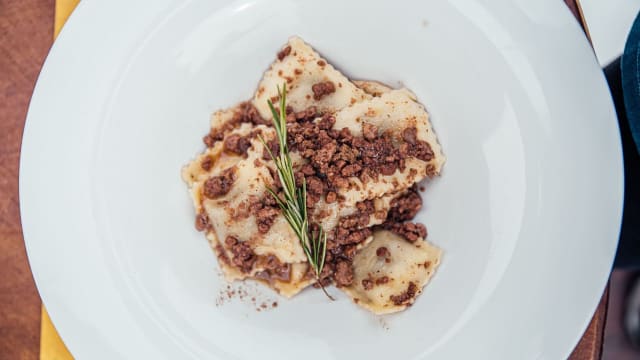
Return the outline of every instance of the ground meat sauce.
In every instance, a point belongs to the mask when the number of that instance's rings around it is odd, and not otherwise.
[[[222,245],[218,244],[215,247],[216,253],[219,260],[223,263],[229,266],[232,266],[231,262],[226,254],[225,250]]]
[[[366,278],[361,281],[361,283],[364,289],[368,291],[369,290],[373,289],[374,285],[374,283],[370,278]]]
[[[393,199],[390,204],[390,209],[387,216],[390,221],[397,222],[401,222],[413,219],[418,212],[422,207],[422,200],[419,194],[414,189],[410,189],[407,193],[398,197]]]
[[[251,147],[250,136],[241,136],[237,134],[231,134],[224,139],[224,150],[233,153],[246,156],[247,154],[247,150]]]
[[[325,196],[330,192],[336,193],[337,188],[348,186],[346,178],[342,174],[342,170],[349,162],[356,162],[358,154],[349,144],[344,144],[345,140],[354,139],[348,130],[342,132],[331,129],[336,119],[329,115],[324,115],[317,122],[307,121],[301,121],[290,124],[288,131],[288,142],[291,150],[299,152],[301,156],[309,161],[309,166],[304,167],[304,176],[311,176],[313,168],[315,176],[323,182],[322,192]],[[337,194],[332,196],[332,202],[337,200]],[[356,168],[345,171],[356,171]]]
[[[320,276],[321,282],[323,286],[328,286],[333,280],[337,286],[350,286],[353,282],[353,259],[357,250],[356,245],[363,241],[371,235],[371,229],[369,228],[351,231],[340,228],[330,232],[327,241],[327,251],[324,268]]]
[[[369,273],[367,277],[361,281],[361,284],[366,291],[373,289],[376,286],[382,285],[388,283],[391,279],[387,276],[383,276],[376,279],[374,279],[372,275]]]
[[[416,144],[417,140],[417,129],[414,127],[410,128],[408,128],[404,129],[402,134],[403,140],[412,145]]]
[[[212,157],[210,156],[205,156],[202,160],[200,164],[201,169],[202,169],[205,171],[209,171],[212,167],[214,163],[214,161]]]
[[[352,164],[344,166],[341,170],[341,175],[345,177],[359,176],[362,169],[362,166],[358,164]]]
[[[235,168],[230,168],[223,171],[221,175],[211,177],[204,182],[203,193],[207,198],[212,199],[222,196],[228,193],[233,185],[236,178],[235,172]]]
[[[335,231],[335,237],[333,241],[338,245],[354,245],[358,244],[362,242],[372,235],[372,231],[370,228],[366,228],[355,230],[349,230],[342,228],[337,228]]]
[[[342,286],[348,286],[352,284],[354,276],[352,262],[344,260],[339,260],[336,264],[336,268],[334,276],[337,286],[341,287]]]
[[[325,286],[329,284],[334,280],[337,286],[348,286],[352,284],[353,280],[353,267],[352,263],[357,249],[356,245],[360,243],[370,236],[372,232],[370,228],[351,231],[341,228],[331,231],[327,241],[327,251],[325,265],[321,274],[321,283]]]
[[[277,53],[277,56],[278,60],[282,61],[283,59],[291,53],[291,46],[286,46],[286,47]]]
[[[307,159],[316,171],[316,176],[322,179],[325,183],[327,192],[337,189],[347,187],[349,183],[347,178],[357,176],[364,182],[370,179],[377,179],[379,175],[392,175],[397,169],[404,170],[404,157],[399,148],[395,148],[389,131],[379,135],[376,127],[369,124],[363,125],[363,131],[366,137],[354,137],[348,129],[337,130],[332,128],[336,119],[330,115],[325,115],[316,122],[300,122],[291,124],[289,130],[289,143],[292,150],[300,153],[302,157]],[[407,150],[406,154],[417,152],[413,150]]]
[[[306,189],[308,193],[308,195],[315,195],[319,196],[323,195],[324,186],[322,181],[317,177],[313,176],[308,176],[305,178],[306,182]]]
[[[390,254],[389,250],[385,247],[379,247],[376,251],[376,255],[379,257],[385,258],[389,256],[390,256]]]
[[[256,220],[259,232],[264,234],[267,233],[273,224],[276,218],[280,213],[280,209],[275,207],[265,207],[257,211],[256,216]]]
[[[375,125],[367,123],[363,123],[363,136],[366,140],[370,141],[375,140],[375,139],[378,135],[378,129]]]
[[[372,140],[367,140],[364,138],[355,138],[352,145],[359,151],[361,160],[363,165],[362,167],[367,169],[367,172],[362,172],[360,178],[364,183],[369,179],[376,179],[378,173],[384,175],[393,175],[397,169],[404,170],[404,158],[398,149],[394,147],[390,132],[385,132],[380,136],[378,136]]]
[[[416,296],[418,289],[415,283],[409,281],[408,287],[406,291],[398,295],[390,295],[390,299],[394,304],[398,306],[403,305],[409,305],[412,299]]]
[[[202,231],[206,230],[209,224],[209,220],[207,214],[202,212],[196,215],[195,222],[195,227],[197,231]]]
[[[351,230],[360,229],[368,226],[371,216],[375,211],[374,205],[372,200],[365,200],[367,201],[358,202],[356,205],[357,210],[354,214],[341,218],[338,223],[339,227],[344,229]]]
[[[211,129],[209,133],[202,139],[206,146],[210,148],[214,146],[218,141],[222,141],[227,133],[238,127],[242,123],[251,123],[255,125],[268,124],[259,114],[256,108],[248,101],[239,104],[236,108],[232,117],[232,118],[219,126]]]
[[[326,204],[340,201],[337,190],[349,186],[348,178],[356,176],[364,182],[377,179],[381,175],[391,175],[397,171],[405,169],[404,159],[409,155],[428,162],[434,155],[428,143],[417,139],[417,130],[413,128],[405,129],[402,134],[403,144],[396,146],[389,131],[381,133],[375,125],[363,123],[363,137],[354,137],[348,129],[332,129],[336,119],[330,114],[318,114],[313,108],[306,111],[310,116],[289,116],[288,133],[288,144],[292,152],[296,151],[309,162],[296,171],[296,179],[305,177],[308,191],[307,204],[310,208],[324,195]],[[365,201],[357,204],[358,210],[353,214],[339,219],[338,226],[328,234],[328,249],[326,263],[321,276],[322,285],[327,285],[333,281],[340,286],[348,282],[348,274],[346,264],[351,264],[357,246],[372,235],[372,228],[367,227],[370,222],[371,215],[376,213],[372,201]],[[412,188],[405,194],[393,200],[385,223],[378,227],[390,230],[412,242],[426,237],[426,229],[424,225],[404,222],[412,219],[422,207],[422,201],[416,190]],[[373,285],[387,283],[388,279],[371,280]],[[389,258],[385,255],[385,261],[390,262]]]
[[[322,115],[317,109],[315,106],[311,106],[306,109],[302,111],[295,113],[295,117],[296,121],[311,121]]]
[[[225,240],[225,246],[232,253],[232,258],[228,259],[224,254],[224,249],[220,246],[217,248],[218,252],[224,256],[224,262],[231,266],[234,266],[244,273],[248,273],[256,267],[265,269],[254,274],[255,279],[264,280],[269,282],[278,281],[289,282],[291,279],[291,265],[287,263],[283,263],[274,255],[256,255],[251,248],[246,242],[239,241],[235,236],[228,236]]]
[[[312,91],[314,95],[313,96],[315,100],[320,100],[325,96],[327,95],[335,92],[336,88],[333,82],[329,81],[323,81],[325,82],[320,82],[313,85],[312,86]]]
[[[349,187],[348,177],[358,177],[362,181],[377,180],[380,175],[392,175],[398,170],[405,170],[405,157],[414,157],[424,161],[432,160],[434,154],[428,143],[417,139],[417,128],[407,128],[401,134],[404,141],[399,147],[395,145],[390,131],[382,132],[373,124],[363,123],[362,137],[354,137],[347,128],[333,129],[336,120],[332,115],[320,113],[314,105],[302,111],[296,112],[289,106],[286,110],[288,129],[288,145],[291,151],[298,152],[307,162],[296,170],[296,182],[299,187],[305,179],[307,190],[307,207],[312,209],[323,196],[327,204],[342,201],[337,190]],[[338,226],[327,234],[327,254],[324,268],[320,276],[320,282],[324,287],[334,282],[338,286],[350,286],[353,282],[353,258],[356,252],[356,246],[371,236],[373,228],[367,227],[375,210],[372,200],[356,203],[357,211],[353,214],[339,219]],[[385,223],[376,227],[387,229],[412,242],[426,237],[426,228],[421,224],[406,222],[414,217],[422,206],[422,200],[414,188],[392,201]],[[274,280],[290,281],[290,264],[282,264],[274,257],[256,256],[248,245],[231,237],[227,244],[233,256],[229,261],[244,272],[249,272],[257,261],[266,268],[254,277],[270,282]],[[243,122],[272,125],[259,116],[256,110],[249,102],[241,104],[231,120],[205,137],[205,142],[209,147],[224,139],[224,150],[243,156],[251,145],[249,140],[254,134],[244,137],[235,134],[224,138],[225,134]],[[267,233],[281,210],[268,193],[251,206],[251,212],[255,217],[259,233]],[[233,184],[234,174],[230,173],[211,178],[205,182],[205,196],[213,198],[226,194]],[[329,81],[314,84],[312,88],[314,99],[319,100],[336,90],[335,85]],[[418,287],[411,282],[406,292],[391,297],[394,304],[404,304],[414,297]],[[361,283],[366,290],[388,282],[389,278],[385,276],[377,279],[366,279]],[[274,139],[266,142],[274,156],[279,156],[279,143]],[[379,248],[376,253],[388,262],[390,254],[386,248]],[[277,175],[273,172],[274,183],[272,188],[278,193],[282,188]],[[286,47],[277,55],[280,60],[289,55],[292,48]],[[272,159],[266,148],[261,155],[265,162]],[[202,222],[195,227],[207,226]],[[315,276],[310,269],[308,276]]]
[[[276,256],[272,255],[265,256],[259,256],[256,265],[260,267],[264,267],[265,269],[255,274],[256,278],[270,282],[272,282],[275,280],[279,281],[288,282],[291,280],[291,268],[290,264],[286,263],[282,263]]]
[[[279,156],[280,151],[278,141],[275,139],[266,142],[268,149],[267,148],[263,148],[263,152],[262,159],[268,161],[268,160],[272,160],[271,154],[275,157]],[[269,153],[270,150],[271,153]]]
[[[243,272],[246,273],[250,272],[253,266],[257,259],[250,246],[245,242],[241,242],[236,238],[232,236],[228,236],[225,240],[225,246],[229,249],[232,254],[231,263]]]
[[[394,233],[403,237],[410,242],[414,242],[421,238],[424,240],[427,236],[427,230],[425,225],[419,223],[405,222],[403,223],[386,223],[382,225],[382,227],[393,232]]]
[[[208,148],[213,148],[217,141],[218,141],[222,140],[224,136],[223,130],[219,128],[214,129],[211,129],[209,133],[205,136],[203,137],[203,141]]]
[[[399,148],[401,155],[405,156],[414,157],[427,162],[434,158],[434,153],[431,147],[427,142],[417,139],[417,130],[414,126],[413,128],[408,128],[403,130],[402,136],[405,141]]]
[[[271,194],[267,193],[260,199],[251,206],[251,213],[255,216],[258,229],[259,232],[263,234],[267,233],[275,221],[277,217],[281,212],[281,211]]]

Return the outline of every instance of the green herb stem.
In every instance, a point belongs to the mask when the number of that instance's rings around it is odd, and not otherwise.
[[[260,138],[264,146],[275,163],[277,173],[281,183],[284,199],[281,199],[273,189],[266,188],[281,209],[285,218],[298,238],[310,265],[313,269],[318,283],[327,297],[333,300],[324,287],[320,278],[325,263],[327,246],[327,235],[320,225],[319,230],[314,234],[310,231],[310,227],[307,210],[307,201],[306,180],[302,177],[302,187],[296,187],[293,165],[287,143],[286,98],[287,91],[285,82],[281,90],[278,86],[279,104],[279,111],[275,107],[271,100],[267,101],[273,116],[273,123],[279,145],[279,156],[274,156],[264,139]]]

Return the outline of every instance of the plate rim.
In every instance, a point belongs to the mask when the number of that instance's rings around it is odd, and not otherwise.
[[[50,292],[42,275],[42,270],[36,270],[43,265],[38,265],[33,254],[35,244],[27,225],[34,217],[31,209],[34,205],[25,205],[25,196],[28,186],[23,175],[25,169],[35,166],[27,160],[33,157],[26,149],[31,149],[35,146],[29,136],[30,128],[34,126],[33,113],[32,108],[40,106],[42,94],[43,83],[47,82],[47,76],[51,71],[52,63],[60,62],[65,54],[59,52],[62,47],[73,41],[72,37],[83,30],[80,26],[79,19],[85,20],[96,3],[83,1],[78,6],[59,35],[46,58],[36,82],[24,125],[19,164],[19,196],[23,235],[29,263],[36,286],[44,304],[53,304],[52,300],[47,300]],[[617,213],[613,216],[619,220],[617,230],[619,234],[622,218],[624,187],[624,171],[622,165],[622,150],[619,140],[615,150],[619,170],[617,176],[621,191],[617,195]],[[62,319],[61,312],[57,310],[55,305],[48,311],[55,324],[68,323]],[[592,315],[589,313],[578,336],[573,343],[575,347],[590,323]],[[70,332],[61,330],[60,334],[67,344],[74,343]],[[603,292],[607,285],[609,272],[603,273],[604,281],[598,279],[599,287]],[[585,36],[578,37],[582,47],[590,47]],[[601,296],[591,301],[593,310],[597,309]],[[586,60],[599,68],[595,55],[590,59]],[[579,24],[574,21],[573,32],[580,32]],[[617,244],[616,238],[616,245],[610,258],[612,267]],[[608,101],[610,110],[614,109],[613,102],[610,97]],[[567,8],[565,16],[574,20]],[[616,121],[614,127],[619,135],[619,129]],[[606,83],[602,74],[602,84]],[[29,156],[22,156],[27,152]],[[63,324],[62,328],[69,328]],[[615,117],[615,110],[612,111]],[[562,2],[561,7],[565,7]],[[112,2],[110,6],[116,3]]]

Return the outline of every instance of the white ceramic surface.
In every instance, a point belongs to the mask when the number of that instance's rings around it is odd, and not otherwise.
[[[36,86],[27,121],[21,158],[20,193],[25,241],[37,286],[58,330],[73,354],[80,359],[237,359],[470,359],[559,359],[567,356],[585,329],[606,284],[617,242],[622,198],[621,152],[613,107],[593,53],[567,9],[560,0],[415,1],[163,0],[142,2],[114,1],[82,1],[53,47]],[[425,207],[418,217],[429,229],[429,239],[445,251],[441,268],[414,306],[403,313],[378,318],[356,307],[334,289],[339,301],[330,302],[318,291],[310,290],[287,302],[265,289],[253,289],[261,298],[278,299],[278,308],[259,312],[244,300],[215,306],[223,284],[215,259],[202,235],[194,230],[191,202],[179,175],[181,166],[202,149],[201,138],[207,131],[209,112],[247,98],[282,43],[292,34],[300,35],[349,76],[409,86],[427,107],[448,159],[442,177],[427,184]]]
[[[640,10],[640,0],[580,0],[585,18],[590,34],[596,54],[601,65],[606,66],[622,54],[629,34],[634,21],[638,15]]]

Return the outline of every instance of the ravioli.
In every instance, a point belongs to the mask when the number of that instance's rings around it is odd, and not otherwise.
[[[196,213],[196,230],[204,231],[227,281],[252,279],[262,283],[288,298],[319,281],[325,286],[332,283],[351,297],[359,306],[378,314],[399,311],[411,305],[439,264],[440,250],[425,241],[426,229],[410,222],[423,205],[415,184],[425,178],[439,175],[445,159],[425,109],[408,89],[394,89],[375,81],[350,81],[300,38],[292,37],[281,49],[261,80],[252,99],[213,113],[210,120],[210,132],[203,138],[207,148],[182,169],[182,178],[187,183]],[[288,143],[297,182],[304,176],[307,187],[307,203],[311,224],[320,226],[327,234],[327,260],[319,280],[310,267],[299,240],[284,217],[268,190],[280,191],[275,165],[265,148],[265,144],[273,151],[278,151],[268,101],[278,101],[278,86],[287,85],[287,119],[289,131]],[[390,256],[381,262],[377,252],[380,247],[388,248]],[[383,283],[375,280],[383,277],[389,278]]]
[[[274,103],[278,96],[277,88],[287,83],[287,104],[295,111],[302,111],[311,106],[317,107],[319,111],[328,112],[334,112],[351,104],[370,98],[368,94],[357,87],[316,52],[299,37],[292,37],[279,53],[277,59],[265,73],[263,78],[260,82],[252,101],[261,116],[268,119],[272,116],[266,101],[271,99]],[[335,91],[320,98],[313,92],[313,86],[325,82],[330,82],[334,85]]]
[[[433,176],[438,175],[445,159],[439,143],[430,123],[428,114],[422,105],[418,103],[414,94],[406,89],[399,89],[386,91],[373,98],[343,109],[336,113],[336,122],[334,127],[342,129],[347,127],[354,136],[361,136],[364,123],[375,125],[381,133],[390,132],[395,142],[402,142],[404,131],[409,128],[416,128],[416,140],[423,141],[429,144],[433,153],[433,158],[425,163],[432,169],[425,175]]]
[[[295,295],[308,286],[316,282],[313,277],[308,276],[309,266],[307,262],[301,262],[289,264],[290,268],[290,278],[286,281],[266,276],[262,276],[260,271],[254,271],[253,275],[249,275],[244,273],[230,262],[229,255],[226,249],[218,242],[218,238],[212,230],[205,235],[218,259],[219,264],[227,281],[242,280],[247,278],[251,278],[262,282],[267,286],[275,290],[280,294],[289,298]]]
[[[238,155],[223,151],[223,142],[218,142],[211,148],[207,148],[203,153],[199,155],[182,169],[182,178],[190,187],[196,182],[201,182],[207,179],[211,174],[218,173],[225,169],[229,168],[241,161],[242,157]],[[249,124],[242,124],[240,127],[231,131],[229,135],[235,134],[245,136],[253,129]],[[204,162],[210,164],[210,168],[206,169],[209,165],[203,165]]]
[[[342,288],[357,304],[377,314],[386,314],[400,311],[413,304],[416,298],[433,275],[440,262],[441,250],[421,239],[413,243],[409,242],[392,232],[383,230],[374,232],[372,242],[357,253],[353,261],[354,269],[354,280],[352,286]]]
[[[200,195],[202,207],[206,212],[216,235],[224,248],[224,240],[229,236],[235,237],[240,241],[248,241],[256,255],[275,255],[282,263],[290,263],[306,261],[306,257],[296,237],[282,216],[277,216],[266,234],[259,231],[255,216],[250,209],[252,202],[258,200],[267,194],[266,189],[273,184],[273,179],[266,161],[262,159],[263,145],[256,136],[251,141],[251,146],[248,150],[246,158],[230,155],[218,155],[217,161],[208,175],[214,177],[232,169],[234,175],[233,185],[227,193],[212,199]],[[265,139],[273,137],[273,130],[261,125],[254,129],[262,131]],[[194,165],[190,164],[186,169],[189,179],[193,173]],[[203,185],[199,185],[194,191],[201,190]],[[202,183],[202,175],[197,177]],[[253,269],[252,273],[262,269]],[[229,135],[238,134],[232,131]],[[225,166],[217,166],[222,162]]]

